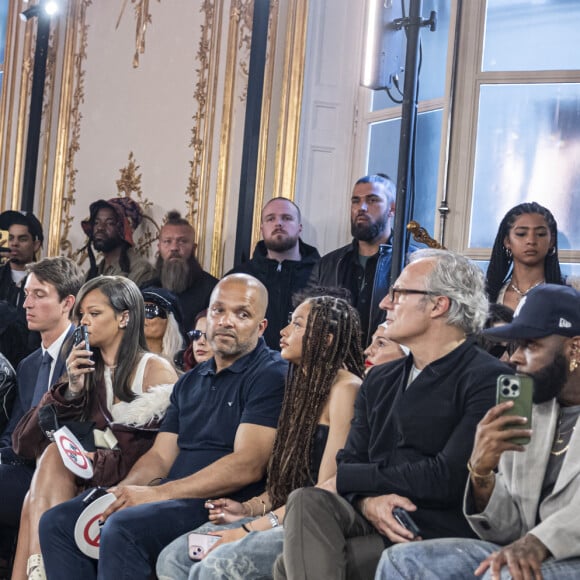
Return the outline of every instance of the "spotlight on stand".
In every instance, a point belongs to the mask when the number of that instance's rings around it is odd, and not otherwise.
[[[404,69],[405,33],[402,27],[402,8],[400,0],[368,0],[365,24],[365,39],[363,70],[361,84],[366,87],[375,90],[392,88],[396,78]]]
[[[59,7],[58,2],[51,0],[52,1],[48,1],[43,5],[44,11],[45,11],[47,15],[51,16],[57,13],[59,9]]]
[[[25,22],[31,19],[31,18],[39,16],[41,14],[41,10],[46,15],[50,17],[57,13],[59,10],[59,4],[54,0],[48,0],[48,1],[37,4],[28,8],[19,14],[20,19]]]
[[[20,19],[25,22],[29,20],[34,17],[38,16],[40,11],[40,7],[39,5],[35,5],[35,6],[30,7],[25,10],[19,14]]]

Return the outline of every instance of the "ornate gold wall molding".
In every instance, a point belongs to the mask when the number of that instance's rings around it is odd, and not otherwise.
[[[5,175],[9,176],[12,169],[12,182],[11,205],[13,209],[19,209],[20,207],[22,177],[28,120],[29,101],[32,81],[32,73],[34,57],[35,35],[35,29],[36,19],[31,19],[25,25],[18,19],[19,23],[25,26],[20,79],[20,86],[18,97],[14,96],[18,103],[18,108],[15,137],[13,142],[7,139],[6,144],[9,151],[14,150],[14,161],[11,168],[8,162]],[[9,123],[12,124],[11,113]],[[18,76],[15,68],[14,75]]]
[[[135,44],[135,51],[132,64],[134,68],[138,68],[140,55],[145,53],[145,38],[148,24],[152,24],[152,18],[149,12],[149,0],[131,0],[131,3],[134,4],[134,10],[136,23]],[[127,4],[128,0],[124,0],[116,25],[116,29],[118,29],[119,25]]]
[[[120,169],[121,176],[116,182],[118,197],[131,197],[140,207],[143,214],[143,220],[141,224],[137,229],[138,237],[135,237],[135,249],[143,256],[150,258],[150,252],[152,244],[159,238],[160,225],[151,217],[151,211],[153,204],[148,198],[144,197],[141,184],[142,173],[139,171],[140,167],[136,162],[132,150],[129,154],[127,166]]]
[[[279,10],[279,0],[272,0],[270,6],[266,61],[265,67],[262,105],[260,125],[260,133],[258,149],[256,182],[253,214],[252,235],[252,249],[261,237],[260,227],[261,221],[261,210],[264,204],[265,192],[265,183],[266,173],[272,99],[273,81],[275,65],[277,33]]]
[[[289,0],[287,28],[284,63],[284,74],[278,130],[277,155],[275,167],[274,188],[276,195],[284,196],[293,200],[295,195],[297,162],[303,89],[308,17],[308,0]]]
[[[219,48],[221,40],[222,14],[222,1],[204,0],[200,9],[204,16],[195,64],[197,77],[193,96],[197,109],[193,117],[192,137],[189,144],[193,151],[193,158],[190,163],[191,169],[185,194],[188,211],[187,216],[195,231],[198,257],[202,257],[205,252],[205,226],[207,219],[207,212],[210,176],[210,162],[212,157],[215,122],[215,105],[218,76],[217,68],[219,64]]]
[[[12,129],[12,119],[16,78],[16,68],[18,48],[17,21],[16,11],[19,7],[16,2],[10,2],[8,8],[6,34],[6,41],[4,58],[2,90],[0,104],[0,164],[2,179],[0,187],[0,208],[5,210],[7,203],[7,190],[10,156],[10,140]]]
[[[223,269],[224,246],[223,235],[226,196],[230,188],[230,161],[232,141],[232,126],[234,107],[236,71],[238,64],[238,52],[241,45],[241,37],[244,23],[241,17],[253,3],[251,0],[232,0],[230,8],[230,15],[228,31],[228,39],[225,60],[226,64],[224,89],[223,94],[222,118],[220,136],[220,147],[218,164],[215,203],[210,272],[216,276],[220,276]]]
[[[86,12],[93,0],[82,0],[78,2],[69,2],[68,23],[66,33],[62,88],[59,116],[59,126],[53,183],[53,208],[59,219],[51,219],[49,251],[55,254],[61,253],[73,259],[73,248],[68,238],[72,224],[71,208],[75,204],[76,184],[75,156],[80,148],[80,128],[82,117],[80,108],[84,100],[84,81],[85,73],[83,67],[86,56],[88,28],[86,21]]]

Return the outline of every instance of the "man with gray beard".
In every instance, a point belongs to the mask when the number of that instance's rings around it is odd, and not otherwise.
[[[310,281],[310,286],[339,287],[348,289],[352,296],[352,304],[359,311],[363,333],[362,340],[364,346],[369,345],[376,327],[385,320],[379,304],[386,294],[389,286],[392,256],[391,230],[395,207],[396,186],[388,176],[381,174],[363,176],[355,183],[351,196],[351,233],[354,239],[350,244],[326,254],[314,269]]]
[[[161,229],[158,242],[158,256],[156,264],[157,277],[156,284],[171,291],[177,296],[184,318],[184,326],[188,331],[192,328],[194,319],[197,314],[208,306],[211,293],[218,280],[207,272],[203,270],[195,256],[196,247],[194,230],[190,223],[176,210],[168,212],[165,224]]]

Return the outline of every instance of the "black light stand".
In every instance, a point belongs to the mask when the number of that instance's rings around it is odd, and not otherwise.
[[[433,10],[428,21],[421,18],[422,6],[422,0],[410,0],[409,17],[395,20],[395,25],[407,30],[407,38],[401,124],[397,177],[396,210],[392,236],[393,248],[390,283],[393,284],[404,267],[408,244],[408,236],[406,228],[406,224],[410,221],[413,203],[413,192],[408,191],[411,183],[413,154],[415,143],[415,128],[417,117],[419,58],[420,28],[428,25],[433,32],[436,27],[436,14]]]
[[[50,30],[50,15],[43,10],[43,0],[41,0],[34,14],[37,18],[37,29],[29,115],[28,130],[24,168],[21,203],[21,210],[33,213],[40,139],[47,58]]]

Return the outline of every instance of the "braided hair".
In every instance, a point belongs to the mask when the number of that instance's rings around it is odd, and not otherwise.
[[[510,276],[513,269],[513,256],[507,253],[503,243],[518,217],[525,214],[538,214],[544,217],[550,232],[554,245],[545,257],[544,268],[544,275],[546,283],[560,284],[564,283],[560,269],[557,245],[557,223],[552,213],[546,208],[535,202],[521,203],[509,210],[500,223],[493,247],[486,277],[486,287],[490,302],[496,302],[501,288]]]
[[[364,369],[359,313],[344,300],[327,296],[318,296],[307,300],[311,307],[306,324],[302,345],[302,355],[300,363],[290,365],[286,384],[285,395],[268,472],[267,491],[274,508],[284,505],[290,492],[311,482],[310,467],[310,458],[315,434],[321,414],[339,370],[344,368],[359,377],[363,377]],[[332,341],[328,341],[328,336],[332,336]]]

